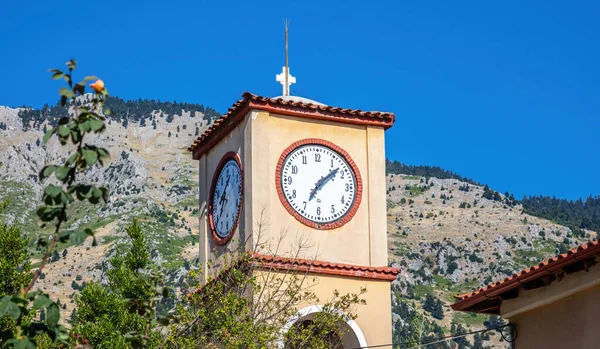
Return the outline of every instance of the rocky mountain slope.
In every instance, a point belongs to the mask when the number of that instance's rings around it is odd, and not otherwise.
[[[584,236],[575,234],[568,228],[543,219],[524,214],[522,205],[488,188],[455,180],[388,174],[387,178],[388,226],[388,245],[391,263],[402,268],[402,273],[393,286],[395,307],[402,310],[403,319],[395,317],[395,337],[397,342],[402,341],[402,335],[417,330],[410,323],[410,318],[421,312],[428,323],[422,336],[442,331],[447,334],[460,324],[467,329],[481,328],[485,321],[490,321],[490,317],[453,312],[449,306],[454,300],[452,295],[466,292],[503,278],[596,236],[596,232],[586,231]],[[497,347],[505,347],[495,337],[488,340]],[[466,338],[474,346],[474,338]]]
[[[452,179],[442,179],[394,174],[387,175],[388,228],[390,264],[402,267],[402,273],[393,286],[394,342],[404,342],[409,335],[419,333],[421,338],[438,337],[459,331],[458,326],[468,329],[481,328],[486,321],[497,321],[488,317],[451,312],[449,308],[453,294],[466,292],[540,261],[597,235],[590,231],[574,234],[569,228],[522,213],[523,208],[519,203],[487,188]],[[153,259],[167,272],[170,282],[177,285],[189,269],[195,266],[197,255],[197,168],[186,149],[198,132],[203,132],[208,122],[201,112],[183,111],[170,115],[155,109],[140,121],[111,120],[105,133],[95,141],[108,148],[112,156],[111,164],[103,171],[93,171],[86,174],[86,180],[109,185],[111,192],[109,204],[102,208],[78,204],[70,214],[73,218],[67,228],[90,227],[95,229],[101,246],[91,248],[88,243],[81,246],[60,245],[57,253],[45,271],[39,285],[62,302],[67,317],[73,307],[72,295],[88,280],[101,280],[106,269],[105,260],[125,243],[123,228],[135,218],[141,221],[151,247]],[[56,161],[65,153],[57,143],[42,144],[43,129],[48,126],[46,122],[24,125],[19,110],[0,106],[0,160],[4,165],[0,170],[0,199],[9,198],[12,204],[1,219],[18,225],[31,240],[33,260],[39,259],[41,253],[33,248],[36,236],[50,232],[39,228],[31,209],[38,205],[42,184],[38,179],[38,173],[45,163]],[[467,337],[470,346],[484,348],[486,344],[505,348],[498,335],[478,338]],[[434,348],[451,347],[446,343]]]
[[[89,205],[76,205],[66,228],[90,227],[96,230],[100,246],[91,250],[89,244],[81,246],[59,245],[57,258],[44,269],[44,278],[40,280],[40,287],[60,300],[67,312],[71,310],[73,303],[71,295],[86,281],[100,279],[105,269],[104,260],[125,242],[123,228],[135,218],[142,222],[150,244],[154,260],[166,270],[172,283],[177,284],[197,258],[196,245],[198,229],[195,223],[198,190],[196,165],[186,150],[196,133],[196,127],[200,133],[208,125],[201,112],[184,112],[170,117],[161,111],[154,111],[148,118],[148,122],[143,126],[135,122],[123,123],[110,119],[105,133],[90,142],[104,145],[111,152],[112,161],[104,171],[97,170],[86,173],[85,180],[110,186],[110,202],[104,207],[100,208]],[[0,199],[11,199],[11,204],[2,218],[8,222],[18,225],[31,241],[33,262],[41,256],[41,252],[32,248],[39,233],[48,234],[50,228],[40,229],[32,209],[38,206],[43,186],[38,179],[38,173],[46,163],[58,161],[66,152],[57,142],[51,141],[46,145],[42,144],[43,129],[49,127],[46,122],[38,125],[24,125],[19,115],[20,109],[0,107],[0,162],[4,163],[0,170]]]

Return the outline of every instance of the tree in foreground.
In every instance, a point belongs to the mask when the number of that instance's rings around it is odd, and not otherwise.
[[[285,343],[286,348],[301,349],[334,349],[341,348],[341,340],[349,329],[345,325],[348,320],[356,318],[355,306],[366,303],[362,297],[366,289],[361,289],[352,294],[342,294],[335,290],[329,299],[322,301],[310,290],[316,279],[306,273],[288,270],[284,271],[265,265],[257,254],[245,252],[243,243],[241,247],[231,253],[223,262],[220,271],[211,276],[205,285],[198,285],[199,276],[193,273],[190,275],[191,285],[196,290],[185,298],[175,313],[176,324],[172,324],[165,346],[175,348],[276,348]],[[309,319],[298,319],[299,307],[312,304],[322,304],[322,310]],[[299,241],[291,256],[298,258],[306,249],[306,241]],[[283,232],[273,251],[267,251],[272,255],[279,255],[279,248],[284,236]],[[260,241],[261,232],[264,226],[262,217],[255,241]]]
[[[11,226],[0,220],[0,295],[19,295],[21,291],[29,282],[31,278],[31,265],[28,258],[27,247],[29,240],[23,237],[21,231],[15,226]],[[14,305],[11,309],[13,316],[6,314],[0,317],[0,347],[8,347],[6,341],[10,340],[18,329],[16,320],[13,318],[15,310]],[[10,201],[6,199],[0,202],[0,215],[10,205]],[[11,298],[2,297],[2,305],[8,305],[7,301]]]
[[[161,283],[160,276],[152,270],[152,264],[149,251],[139,223],[135,221],[125,229],[131,241],[132,245],[129,251],[123,256],[118,254],[110,260],[110,268],[107,272],[108,284],[104,285],[97,282],[88,283],[76,300],[77,309],[74,319],[72,332],[77,338],[81,338],[94,347],[101,348],[126,348],[155,347],[161,337],[156,330],[156,307],[159,296],[157,289]]]

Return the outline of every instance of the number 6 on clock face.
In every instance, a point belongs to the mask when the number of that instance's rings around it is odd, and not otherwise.
[[[276,185],[280,199],[285,208],[299,221],[311,227],[319,229],[333,229],[342,226],[352,218],[359,206],[362,193],[362,184],[358,169],[346,151],[330,142],[317,139],[307,139],[293,144],[285,150],[280,159],[277,168]]]

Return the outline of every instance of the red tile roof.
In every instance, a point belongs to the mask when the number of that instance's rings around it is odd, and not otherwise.
[[[345,276],[360,278],[375,279],[393,281],[400,272],[400,268],[384,267],[378,267],[362,266],[305,259],[290,258],[258,254],[254,254],[254,266],[260,269],[292,270],[306,273]]]
[[[253,268],[264,270],[289,270],[304,273],[332,275],[381,280],[394,281],[401,270],[399,268],[385,267],[377,267],[361,266],[305,259],[291,258],[260,254],[255,252],[248,255],[249,259],[241,258],[240,261],[221,271],[219,275],[213,276],[206,284],[210,283],[220,278],[220,276],[242,263],[250,262]],[[189,297],[200,292],[206,285],[205,285],[187,294],[188,298]]]
[[[451,305],[452,309],[462,311],[472,311],[486,313],[498,313],[500,305],[502,300],[500,296],[510,291],[516,291],[523,285],[533,285],[533,283],[545,277],[552,276],[562,271],[575,264],[600,255],[600,246],[599,241],[591,241],[567,252],[556,256],[535,266],[526,269],[502,280],[469,293],[454,296],[458,301]],[[489,302],[490,307],[479,311],[475,308],[482,303],[491,300],[496,302]],[[572,272],[581,270],[575,268]]]
[[[279,114],[316,119],[334,121],[343,123],[365,125],[379,126],[387,129],[393,125],[395,118],[394,113],[355,110],[290,100],[257,96],[245,91],[242,99],[234,103],[225,114],[218,119],[187,149],[193,153],[194,159],[198,159],[204,153],[210,149],[239,124],[250,110],[263,110]]]

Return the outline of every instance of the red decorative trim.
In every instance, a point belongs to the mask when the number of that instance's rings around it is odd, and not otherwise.
[[[386,112],[373,112],[349,109],[299,102],[277,98],[262,97],[246,92],[242,95],[243,98],[232,105],[228,112],[218,119],[187,149],[193,153],[193,158],[197,160],[237,126],[251,109],[262,110],[280,114],[322,120],[358,125],[378,126],[386,129],[392,126],[395,120],[394,114]]]
[[[483,301],[500,296],[502,293],[519,288],[522,284],[536,280],[555,273],[561,269],[585,259],[595,256],[600,255],[600,245],[599,241],[591,241],[567,252],[556,256],[535,266],[525,269],[520,272],[495,283],[492,283],[485,287],[481,288],[469,293],[454,296],[458,301],[451,305],[452,309],[460,311],[469,311],[469,308]]]
[[[218,165],[214,174],[209,193],[208,202],[208,218],[209,228],[214,241],[218,245],[224,245],[230,241],[237,228],[241,214],[243,202],[244,184],[243,167],[242,169],[241,161],[237,153],[230,151],[223,156]],[[226,237],[220,237],[217,233],[214,225],[213,212],[212,214],[214,192],[219,175],[224,166],[230,159],[234,159],[240,168],[241,184],[241,193],[238,205],[238,213],[230,232]]]
[[[378,267],[362,266],[305,259],[280,257],[250,252],[228,267],[220,271],[219,274],[212,277],[202,286],[188,293],[186,297],[190,297],[200,292],[207,285],[219,279],[224,275],[228,273],[231,269],[239,267],[245,263],[247,263],[255,269],[279,271],[285,270],[322,275],[331,275],[357,278],[392,281],[396,280],[397,276],[401,272],[401,268],[385,267]]]
[[[363,188],[361,175],[357,166],[350,156],[345,150],[331,142],[326,140],[314,138],[307,138],[295,142],[285,149],[279,159],[276,167],[275,178],[275,184],[278,196],[282,204],[292,216],[302,223],[312,228],[322,230],[329,230],[338,228],[350,221],[358,210],[362,199],[362,192]],[[333,222],[320,224],[312,221],[302,216],[293,209],[285,197],[281,183],[281,173],[286,157],[297,148],[306,145],[320,145],[328,147],[340,154],[345,160],[353,171],[356,181],[356,195],[353,203],[348,212],[338,220]]]
[[[400,268],[360,266],[355,265],[305,259],[290,258],[254,253],[252,258],[254,267],[258,269],[267,270],[275,269],[278,270],[287,270],[317,274],[341,276],[391,281],[395,280],[397,276],[400,272]]]

